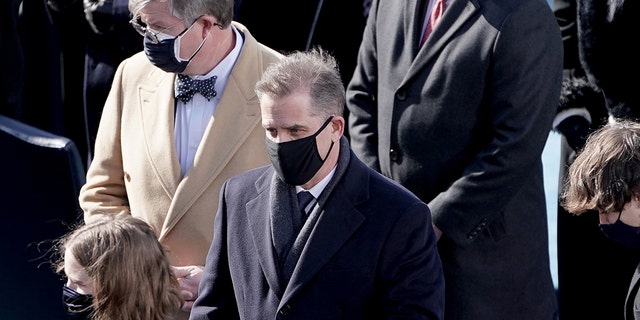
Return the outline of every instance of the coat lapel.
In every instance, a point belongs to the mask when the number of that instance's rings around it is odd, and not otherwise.
[[[406,5],[403,13],[404,17],[404,21],[414,21],[417,23],[404,23],[405,39],[413,39],[411,44],[407,43],[406,45],[410,45],[412,48],[413,56],[418,52],[422,35],[422,26],[424,22],[424,14],[428,6],[429,0],[417,0],[411,5]]]
[[[174,141],[174,106],[173,87],[175,74],[166,73],[154,68],[144,82],[138,86],[141,121],[140,126],[145,137],[145,145],[140,147],[140,152],[146,152],[159,182],[167,193],[168,197],[172,198],[178,186],[181,177],[179,161],[177,157]],[[166,152],[168,147],[171,152]]]
[[[245,40],[239,56],[226,84],[219,102],[213,116],[210,120],[194,159],[193,163],[180,183],[177,189],[162,230],[161,236],[169,232],[188,210],[192,204],[220,174],[234,156],[236,151],[251,134],[256,125],[260,125],[261,117],[259,105],[253,86],[260,78],[262,68],[258,63],[263,60],[258,57],[257,41],[247,33],[243,26],[235,24],[245,35]],[[175,146],[170,146],[173,148],[172,157],[176,155]],[[217,122],[225,124],[233,123],[233,125],[215,125]],[[174,141],[172,136],[170,141]]]
[[[333,190],[326,190],[331,187],[331,181],[325,190],[331,192],[319,198],[320,207],[316,207],[309,218],[318,215],[317,220],[306,243],[281,301],[281,305],[285,303],[307,282],[324,267],[365,220],[365,216],[357,209],[357,204],[364,202],[369,198],[369,178],[368,169],[350,150],[345,138],[341,143],[341,161],[348,164],[346,168],[340,168],[340,161],[336,174],[340,176]],[[346,160],[342,160],[344,151]]]
[[[416,58],[402,82],[405,83],[421,72],[422,68],[427,65],[441,52],[443,48],[450,40],[464,25],[467,21],[473,17],[475,13],[479,11],[479,5],[475,0],[471,1],[463,0],[450,0],[449,7],[447,8],[438,25],[418,52]],[[416,27],[420,29],[422,21],[420,21]],[[420,39],[418,37],[415,42],[419,43]]]
[[[320,212],[311,212],[319,215],[317,223],[306,244],[281,301],[281,305],[285,303],[330,260],[333,256],[356,230],[365,219],[363,215],[355,208],[352,201],[344,192],[341,188],[337,188],[332,195],[333,199],[322,209],[317,208],[314,210],[323,210]]]
[[[271,214],[265,214],[265,208],[271,208],[270,182],[275,178],[273,170],[267,170],[265,174],[258,179],[255,184],[258,196],[254,199],[246,204],[247,217],[253,240],[256,247],[256,253],[267,282],[277,296],[282,296],[284,290],[280,285],[278,269],[278,258],[272,241],[271,220]]]
[[[204,191],[219,175],[228,164],[237,150],[249,136],[261,120],[259,106],[256,100],[249,100],[241,94],[237,84],[233,79],[233,72],[227,84],[220,101],[204,133],[202,140],[194,158],[194,163],[189,169],[178,187],[163,229],[170,230]],[[233,126],[214,125],[216,122],[227,123],[233,123]],[[239,107],[244,112],[236,112]]]

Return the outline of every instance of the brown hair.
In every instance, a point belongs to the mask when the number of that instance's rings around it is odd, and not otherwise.
[[[93,281],[94,289],[93,296],[94,320],[165,320],[172,319],[183,303],[178,282],[171,269],[165,250],[158,240],[152,228],[145,222],[129,215],[107,215],[86,225],[81,225],[58,241],[55,248],[58,258],[56,271],[61,274],[64,270],[64,253],[68,248]]]
[[[584,147],[569,168],[569,172],[565,181],[561,198],[561,204],[569,212],[578,215],[590,210],[596,210],[601,213],[622,211],[625,204],[638,194],[640,183],[640,123],[629,121],[619,121],[605,125],[590,135]]]

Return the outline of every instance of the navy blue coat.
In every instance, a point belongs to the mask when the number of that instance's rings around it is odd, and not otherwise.
[[[198,298],[194,305],[190,319],[346,319],[442,319],[444,303],[444,280],[428,207],[404,188],[370,169],[352,154],[347,169],[327,199],[288,285],[281,285],[270,225],[271,189],[275,172],[271,166],[258,168],[230,179],[222,187],[219,208],[215,223],[214,239],[208,255]]]

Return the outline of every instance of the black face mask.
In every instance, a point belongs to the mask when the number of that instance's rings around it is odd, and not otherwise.
[[[310,180],[318,171],[322,166],[332,149],[334,143],[333,140],[328,151],[323,160],[320,156],[317,148],[316,137],[330,122],[333,117],[332,115],[321,127],[317,132],[310,136],[296,140],[279,143],[274,142],[267,138],[266,141],[267,151],[274,168],[281,180],[290,185],[302,185]]]
[[[618,218],[616,222],[612,224],[599,224],[601,230],[606,236],[615,241],[623,244],[631,248],[640,248],[640,227],[635,227],[627,225]]]
[[[157,67],[167,72],[176,73],[182,73],[190,62],[201,49],[203,46],[207,38],[204,39],[192,55],[185,62],[175,56],[175,52],[176,40],[188,31],[193,25],[193,24],[184,30],[174,38],[157,41],[156,36],[149,34],[145,35],[144,40],[144,51],[150,62]]]
[[[70,319],[79,320],[89,320],[93,310],[92,304],[93,302],[93,295],[81,294],[65,285],[63,288],[63,293],[62,297],[65,308]]]

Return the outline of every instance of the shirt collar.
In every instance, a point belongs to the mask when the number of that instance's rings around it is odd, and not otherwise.
[[[231,72],[240,54],[244,41],[243,37],[239,31],[235,26],[231,25],[231,27],[235,34],[235,45],[231,52],[221,61],[208,73],[204,75],[198,75],[192,76],[193,79],[200,80],[209,78],[217,74],[216,89],[219,93],[223,92],[225,86]]]

